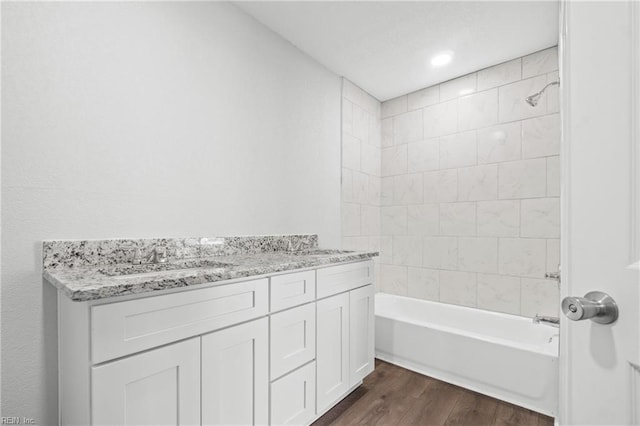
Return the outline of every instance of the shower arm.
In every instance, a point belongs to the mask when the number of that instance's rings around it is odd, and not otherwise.
[[[543,88],[537,93],[541,95],[549,86],[555,85],[559,85],[560,83],[559,79],[558,81],[554,81],[549,83],[543,87]]]

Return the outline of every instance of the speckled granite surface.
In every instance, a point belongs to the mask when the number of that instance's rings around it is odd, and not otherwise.
[[[190,286],[239,278],[244,278],[292,270],[368,259],[377,256],[378,252],[358,252],[317,249],[317,235],[248,237],[135,240],[57,241],[44,242],[44,277],[74,301],[85,301]],[[167,247],[169,264],[131,266],[131,246],[140,247],[144,253],[157,245]]]

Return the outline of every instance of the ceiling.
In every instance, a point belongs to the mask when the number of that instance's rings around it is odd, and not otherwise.
[[[235,4],[338,75],[342,75],[382,101],[386,100],[555,45],[558,40],[558,1],[539,1],[463,2],[445,1],[401,2],[309,2],[305,1],[283,2],[239,2]],[[438,53],[446,50],[454,52],[453,60],[447,65],[437,68],[432,67],[429,60]]]

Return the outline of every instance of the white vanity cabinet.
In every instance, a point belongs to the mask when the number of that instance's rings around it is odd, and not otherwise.
[[[370,260],[292,272],[254,279],[236,280],[213,286],[158,295],[149,294],[121,301],[74,302],[59,292],[59,357],[60,423],[64,425],[156,425],[309,424],[354,389],[373,368],[373,265]]]

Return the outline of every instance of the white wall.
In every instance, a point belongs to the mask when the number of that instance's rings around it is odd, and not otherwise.
[[[34,417],[39,424],[56,423],[56,308],[52,288],[41,280],[41,242],[45,239],[182,236],[293,233],[318,233],[322,247],[340,245],[340,79],[231,5],[214,3],[2,3],[2,303],[2,415]]]
[[[557,85],[548,88],[536,108],[527,105],[524,98],[542,89],[549,82],[558,80],[557,48],[551,48],[384,102],[382,108],[381,257],[380,287],[385,292],[532,317],[536,313],[557,316],[559,295],[556,281],[543,279],[545,272],[556,271],[559,260],[560,212],[559,171],[560,127]]]

